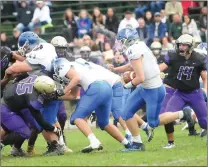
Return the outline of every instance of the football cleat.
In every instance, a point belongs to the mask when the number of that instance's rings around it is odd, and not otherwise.
[[[69,153],[68,152],[72,153],[73,151],[65,145],[63,145],[63,149],[65,153]]]
[[[35,155],[36,154],[34,148],[34,146],[28,146],[27,149],[27,153],[31,156]]]
[[[195,122],[193,118],[191,113],[191,109],[187,108],[184,108],[183,111],[184,115],[183,119],[187,121],[188,125],[188,127],[193,127],[195,123]]]
[[[153,139],[154,135],[154,129],[152,128],[148,125],[142,130],[144,130],[148,138],[148,142],[149,142]]]
[[[53,141],[50,145],[47,146],[48,150],[44,153],[42,154],[45,156],[49,156],[60,155],[64,155],[64,149],[63,145],[58,144],[57,141]]]
[[[207,131],[208,130],[202,129],[200,136],[201,137],[203,137],[207,135]]]
[[[129,148],[122,150],[120,151],[122,152],[126,152],[139,151],[145,151],[145,147],[143,143],[139,143],[133,142],[130,146]]]
[[[194,129],[195,130],[189,131],[189,134],[187,135],[192,136],[197,136],[201,134],[199,133]]]
[[[89,153],[96,150],[100,151],[103,150],[103,147],[100,143],[98,146],[94,147],[91,145],[90,145],[86,147],[81,150],[82,153]]]
[[[168,143],[167,145],[162,148],[169,149],[175,147],[174,143]]]
[[[131,143],[132,141],[132,135],[130,135],[126,134],[125,137],[128,141],[129,142]]]
[[[28,154],[20,148],[21,149],[18,149],[13,146],[11,151],[11,155],[15,157],[27,157],[30,155]]]

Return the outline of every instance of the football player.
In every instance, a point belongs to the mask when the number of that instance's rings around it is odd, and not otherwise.
[[[62,80],[69,80],[70,82],[66,86],[64,90],[65,94],[71,91],[75,86],[80,85],[85,91],[84,95],[82,95],[74,113],[72,115],[70,119],[70,123],[74,125],[75,124],[90,141],[90,145],[86,147],[82,150],[83,153],[90,152],[94,150],[102,150],[103,148],[100,142],[93,133],[85,119],[89,115],[94,111],[95,111],[98,121],[99,127],[104,130],[117,140],[123,144],[126,148],[130,147],[130,143],[128,141],[113,124],[109,123],[109,117],[113,95],[112,88],[120,88],[119,82],[119,78],[118,78],[113,75],[109,75],[100,70],[101,66],[99,67],[95,64],[91,62],[88,62],[83,59],[78,59],[74,62],[70,62],[63,58],[60,58],[55,61],[54,70],[55,68],[56,77]],[[121,97],[119,89],[115,93]]]
[[[17,73],[27,72],[29,74],[37,74],[41,71],[45,73],[49,76],[52,77],[53,73],[53,62],[57,57],[56,51],[53,45],[50,44],[45,42],[42,42],[38,35],[33,32],[28,31],[21,34],[18,40],[19,51],[21,55],[25,56],[25,60],[22,62],[16,62],[6,70],[6,73],[5,78],[6,78],[11,75]],[[57,120],[57,114],[60,107],[63,101],[59,100],[50,100],[42,109],[41,107],[41,112],[43,115],[44,119],[46,119],[49,123],[54,124],[58,126],[60,126]],[[44,133],[43,131],[43,136],[49,135],[49,136],[45,138],[51,137],[50,138],[56,137],[52,134]],[[34,145],[30,145],[28,149],[29,151],[33,151]],[[60,137],[60,142],[64,145],[63,136]],[[64,146],[67,152],[72,152],[68,148]],[[48,146],[48,150],[46,154],[50,153],[50,146]],[[38,129],[41,130],[41,127],[37,125]],[[33,142],[29,142],[34,144],[35,140],[33,138]],[[48,111],[50,111],[50,115],[49,113]]]
[[[175,120],[179,117],[188,119],[190,123],[193,123],[190,113],[185,110],[178,113],[174,113],[170,112],[166,113],[159,117],[161,106],[165,96],[165,88],[160,77],[160,70],[157,64],[156,59],[152,53],[152,51],[148,48],[144,42],[140,41],[136,29],[126,28],[119,31],[117,36],[117,40],[120,45],[119,50],[123,51],[128,58],[130,63],[124,66],[119,67],[115,68],[112,68],[113,71],[118,72],[124,72],[133,69],[136,74],[136,76],[133,80],[123,86],[126,88],[130,88],[137,87],[129,96],[126,103],[126,107],[124,109],[125,114],[124,115],[124,120],[126,120],[127,125],[133,136],[133,141],[132,148],[125,150],[127,151],[138,150],[142,149],[140,147],[141,139],[138,133],[138,126],[137,121],[132,117],[146,102],[147,108],[147,117],[148,123],[152,130],[160,124],[165,124],[171,122]]]
[[[1,123],[3,128],[6,132],[6,134],[1,142],[3,146],[10,145],[14,145],[11,152],[12,156],[26,156],[25,152],[21,148],[23,142],[30,137],[30,129],[28,126],[31,120],[26,118],[21,115],[20,111],[24,109],[30,109],[26,112],[30,112],[35,119],[43,129],[50,132],[54,132],[57,136],[55,140],[51,142],[52,148],[51,152],[54,152],[59,155],[62,155],[63,153],[62,147],[57,141],[61,134],[61,130],[50,124],[46,121],[43,118],[40,111],[39,111],[43,105],[44,97],[48,97],[53,94],[56,90],[56,85],[54,81],[50,78],[46,76],[31,75],[23,80],[8,85],[5,89],[1,103]]]
[[[173,76],[175,80],[175,86],[177,90],[173,95],[167,104],[166,111],[176,111],[180,110],[187,104],[191,106],[195,113],[197,117],[199,124],[202,129],[207,129],[207,109],[206,104],[204,100],[203,92],[200,88],[200,84],[199,79],[201,76],[203,83],[203,89],[206,93],[207,91],[207,57],[201,53],[197,52],[194,48],[194,40],[192,36],[188,34],[182,34],[176,42],[177,50],[169,53],[166,57],[165,62],[160,65],[160,70],[162,71],[168,68],[168,67],[172,67],[173,72]]]

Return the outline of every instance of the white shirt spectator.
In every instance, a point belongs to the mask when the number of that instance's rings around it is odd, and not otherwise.
[[[133,17],[128,20],[125,18],[120,22],[118,30],[119,32],[119,30],[132,26],[130,27],[135,29],[139,27],[138,21]]]
[[[39,21],[41,22],[45,21],[49,23],[53,22],[52,21],[51,17],[50,16],[50,10],[48,6],[45,5],[41,8],[36,7],[38,8],[36,8],[33,15],[32,22],[33,22],[37,19],[41,20]]]

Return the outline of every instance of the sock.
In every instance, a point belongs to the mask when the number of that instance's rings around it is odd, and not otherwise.
[[[142,143],[141,136],[139,135],[137,136],[133,136],[132,138],[134,139],[131,141],[138,143]]]
[[[65,145],[64,138],[63,140],[63,136],[62,134],[59,138],[59,144],[61,145]]]
[[[38,136],[38,131],[36,130],[31,130],[31,134],[29,139],[28,142],[28,146],[34,146]]]
[[[20,134],[16,132],[12,132],[10,133],[7,135],[6,135],[4,139],[1,143],[6,146],[7,145],[12,145],[16,143],[17,147],[15,148],[21,148],[20,144],[21,146],[22,144],[25,140],[25,138],[20,135]]]
[[[125,137],[121,143],[124,145],[127,145],[129,143],[127,139]]]
[[[95,144],[93,143],[97,142],[101,143],[99,141],[93,133],[88,136],[88,140],[90,141],[90,144]]]
[[[127,130],[126,128],[125,133],[127,135],[131,135],[131,133],[128,128]]]
[[[179,114],[179,119],[182,119],[184,116],[184,114],[182,110],[178,112]]]
[[[174,141],[168,141],[169,144],[174,144]]]
[[[146,128],[148,124],[146,122],[142,122],[144,123],[140,126],[141,129],[145,129]]]

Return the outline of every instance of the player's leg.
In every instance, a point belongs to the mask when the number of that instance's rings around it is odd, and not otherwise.
[[[174,126],[173,122],[171,122],[169,123],[164,125],[164,128],[167,136],[168,142],[169,143],[162,148],[170,148],[175,147],[174,142]],[[160,114],[162,114],[166,112],[166,108],[169,101],[173,95],[175,91],[175,89],[165,86],[166,90],[166,94],[165,98],[162,103],[162,108],[161,106]]]
[[[43,155],[49,156],[47,155],[63,155],[64,149],[64,144],[65,144],[63,140],[63,136],[62,136],[58,138],[56,134],[54,133],[50,133],[43,130],[42,134],[43,134],[44,137],[48,144],[48,146],[47,147],[48,149]],[[48,102],[47,102],[41,110],[43,117],[46,121],[53,125],[55,125],[60,128],[61,128],[59,124],[57,119],[57,115],[60,105],[62,101],[60,100],[53,100]],[[60,142],[61,140],[61,144]]]
[[[100,94],[103,98],[102,102],[95,111],[96,113],[99,126],[102,129],[100,130],[104,130],[109,134],[115,139],[121,143],[126,147],[130,147],[130,144],[126,138],[124,137],[116,126],[109,122],[110,111],[112,106],[112,100],[113,96],[111,86],[104,82],[100,85],[102,85],[102,89],[100,93]]]
[[[208,113],[207,106],[204,100],[203,94],[201,90],[201,89],[195,91],[189,95],[190,103],[191,106],[195,112],[200,126],[203,129],[207,129],[208,121],[207,117]]]
[[[81,151],[83,152],[89,152],[93,150],[102,149],[101,143],[100,142],[93,133],[86,120],[84,119],[88,116],[102,103],[103,96],[100,96],[100,87],[99,82],[94,82],[96,83],[92,83],[84,95],[82,95],[80,100],[76,107],[75,111],[72,114],[70,119],[70,123],[73,125],[75,124],[79,129],[88,139],[90,143],[90,145],[86,147]],[[89,146],[89,150],[88,148]]]
[[[138,121],[134,115],[145,103],[144,99],[141,96],[140,92],[141,86],[138,86],[128,97],[126,103],[126,104],[123,110],[123,118],[126,122],[127,126],[130,131],[132,135],[132,138],[134,149],[131,150],[145,150],[144,146],[142,143],[141,137],[139,133],[138,125]]]
[[[111,109],[114,119],[119,122],[122,127],[125,131],[125,136],[127,139],[131,139],[131,134],[127,127],[126,123],[125,122],[122,118],[122,109],[124,104],[123,100],[125,100],[123,96],[124,96],[124,91],[125,91],[121,82],[120,82],[116,84],[115,84],[112,89],[113,89],[113,97]]]
[[[4,146],[9,145],[14,145],[11,152],[11,155],[16,156],[25,156],[27,155],[21,148],[22,145],[26,138],[27,139],[28,139],[30,135],[30,130],[29,128],[22,118],[18,115],[10,110],[10,109],[3,105],[1,105],[1,124],[10,132],[6,134],[4,138],[1,142]]]

